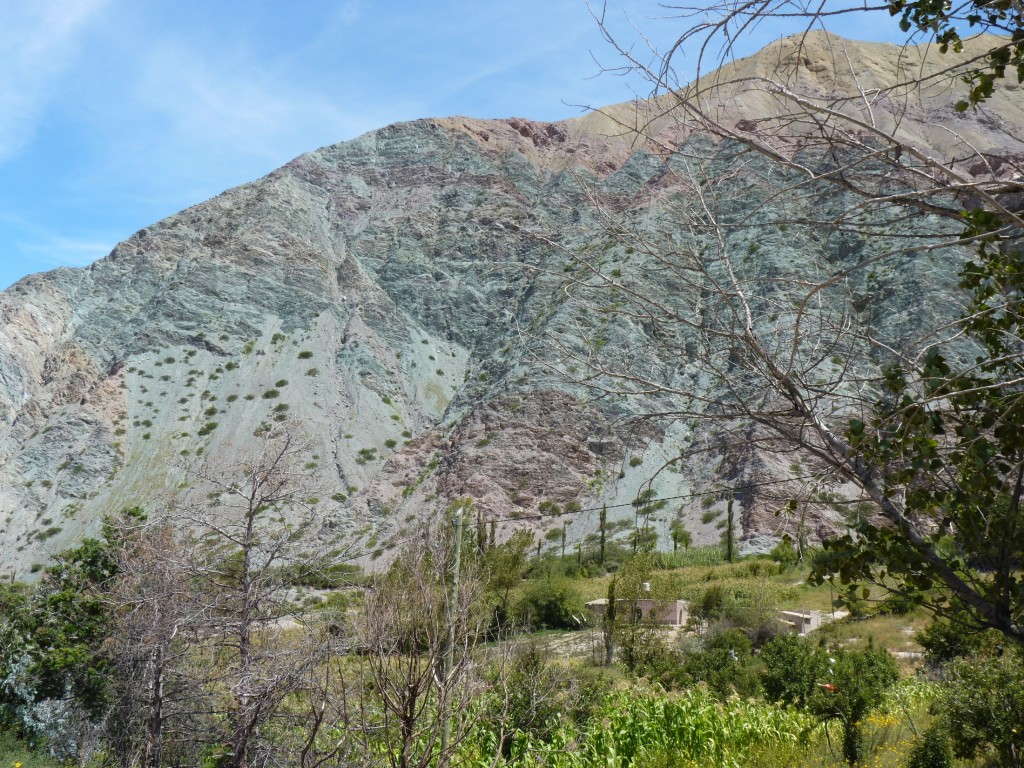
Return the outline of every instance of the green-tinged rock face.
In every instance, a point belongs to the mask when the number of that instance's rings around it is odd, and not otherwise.
[[[729,393],[705,365],[711,358],[743,388],[743,366],[712,332],[738,321],[741,305],[714,293],[730,269],[738,285],[749,286],[752,329],[795,355],[829,386],[875,374],[887,353],[955,315],[956,272],[965,255],[946,249],[907,254],[902,237],[908,215],[918,231],[950,232],[950,225],[898,208],[857,213],[855,199],[824,183],[789,194],[793,172],[735,145],[693,135],[667,152],[663,141],[634,146],[565,124],[449,119],[397,125],[300,157],[274,173],[141,230],[92,267],[29,277],[0,295],[0,569],[20,574],[97,527],[100,514],[127,506],[168,507],[188,481],[188,464],[238,461],[266,430],[285,425],[304,438],[323,487],[316,495],[325,535],[340,537],[366,554],[400,541],[415,518],[433,515],[455,497],[472,496],[484,519],[499,520],[499,538],[537,522],[538,509],[565,511],[569,547],[598,529],[598,508],[607,504],[610,527],[626,537],[636,515],[646,515],[663,549],[671,549],[670,524],[680,518],[699,544],[718,540],[726,495],[700,493],[738,479],[750,487],[800,469],[767,446],[729,442],[702,414]],[[737,499],[741,538],[771,543],[779,495],[750,490]],[[801,304],[807,283],[845,269],[851,273],[818,295],[812,311]],[[648,483],[668,504],[653,511],[631,504]],[[837,327],[856,330],[835,344]]]

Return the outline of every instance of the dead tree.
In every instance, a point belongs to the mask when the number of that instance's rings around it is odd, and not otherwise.
[[[226,727],[222,735],[225,764],[240,768],[263,763],[270,747],[260,736],[260,728],[280,714],[284,699],[297,691],[312,669],[322,662],[329,649],[309,646],[305,618],[297,608],[289,590],[326,565],[315,509],[316,485],[312,471],[305,467],[305,448],[290,429],[282,429],[263,435],[259,452],[235,466],[205,465],[189,469],[197,489],[179,509],[179,518],[188,525],[196,555],[190,564],[190,576],[205,602],[204,647],[211,655],[209,668],[213,675],[206,689],[222,692],[217,704]]]
[[[479,715],[473,703],[485,690],[480,665],[474,654],[478,641],[486,635],[490,617],[480,593],[481,581],[470,566],[462,575],[453,601],[450,591],[451,536],[440,536],[404,549],[388,573],[378,578],[367,595],[358,633],[361,660],[370,684],[364,693],[372,704],[363,710],[375,714],[361,724],[368,739],[380,745],[387,764],[395,768],[426,768],[430,763],[447,764]],[[452,727],[446,753],[439,752],[446,719]]]
[[[851,510],[848,533],[832,541],[833,572],[849,587],[887,575],[889,585],[938,612],[958,611],[976,626],[996,628],[1015,642],[1024,642],[1024,607],[1012,586],[1024,547],[1018,515],[1024,488],[1024,451],[1015,441],[1022,387],[1019,285],[1024,182],[1019,156],[1024,145],[1008,126],[1002,149],[985,148],[984,121],[973,121],[973,110],[999,109],[1000,77],[1022,65],[1022,18],[1016,6],[994,7],[971,2],[949,8],[914,2],[882,4],[909,28],[935,35],[938,46],[869,51],[820,30],[830,16],[863,11],[863,5],[817,6],[758,2],[677,8],[682,31],[668,51],[639,53],[607,32],[626,69],[649,79],[654,99],[605,112],[645,153],[662,159],[664,172],[643,195],[625,202],[597,184],[583,185],[605,227],[596,249],[571,248],[555,235],[547,241],[564,250],[573,267],[566,291],[589,310],[610,316],[634,346],[587,348],[576,329],[552,334],[564,357],[586,372],[579,380],[600,391],[647,400],[651,418],[699,423],[702,433],[681,451],[684,457],[751,450],[775,458],[781,510],[791,502]],[[802,18],[806,32],[778,43],[757,61],[732,61],[737,39],[774,15]],[[941,310],[918,298],[903,316],[882,291],[924,267],[954,303]],[[1014,33],[1014,38],[959,39],[956,21]],[[698,62],[694,79],[680,78],[676,67],[684,50]],[[937,543],[950,533],[961,550],[952,556]],[[796,270],[784,256],[787,249],[807,255]],[[941,100],[958,87],[963,99],[953,108]],[[741,499],[750,486],[728,482]],[[940,115],[971,117],[953,126]]]

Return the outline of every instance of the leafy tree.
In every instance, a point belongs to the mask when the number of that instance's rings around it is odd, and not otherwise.
[[[606,610],[602,618],[602,632],[605,652],[604,661],[605,666],[611,666],[614,657],[616,625],[618,614],[618,607],[616,590],[617,584],[617,577],[613,575],[609,582],[606,600]]]
[[[621,568],[616,578],[614,627],[615,644],[620,650],[620,657],[631,674],[653,653],[657,653],[659,644],[659,627],[652,620],[643,618],[640,600],[657,599],[663,596],[651,591],[651,582],[655,566],[655,557],[649,549],[632,556]]]
[[[1024,547],[1024,520],[1020,507],[1024,486],[1024,390],[1021,386],[1024,317],[1020,291],[1024,284],[1024,252],[1004,252],[981,244],[977,262],[968,262],[962,273],[962,286],[969,291],[972,304],[964,320],[965,332],[974,343],[975,363],[954,370],[940,347],[928,347],[918,371],[894,363],[884,371],[884,392],[869,420],[851,419],[843,446],[846,463],[891,525],[878,526],[864,519],[849,534],[824,543],[832,557],[826,568],[814,569],[819,582],[836,573],[852,598],[863,582],[895,581],[900,592],[939,614],[953,614],[976,627],[994,629],[1024,646],[1024,599],[1020,571]]]
[[[856,764],[861,756],[861,731],[864,718],[882,703],[886,691],[899,680],[899,672],[896,662],[887,651],[872,648],[852,651],[840,649],[819,649],[816,653],[827,654],[827,666],[824,672],[821,684],[807,700],[808,708],[826,720],[836,719],[840,721],[843,731],[843,754],[850,765]]]
[[[736,536],[736,527],[734,511],[734,495],[730,493],[727,503],[726,516],[722,533],[722,544],[726,552],[726,560],[731,563],[735,560]]]
[[[511,618],[510,603],[512,592],[522,582],[528,568],[528,553],[533,540],[531,532],[525,530],[517,532],[505,542],[492,548],[484,555],[482,563],[482,574],[486,594],[493,605],[495,630],[503,628]]]
[[[667,505],[667,501],[656,499],[656,491],[649,487],[639,493],[631,503],[634,509],[634,529],[632,537],[632,549],[634,554],[640,551],[649,551],[655,549],[657,542],[657,532],[651,527],[650,522],[651,515],[655,512],[662,509]]]
[[[61,552],[33,591],[23,585],[12,585],[0,591],[0,680],[6,681],[0,689],[0,723],[12,724],[24,734],[44,738],[48,732],[64,743],[51,745],[63,757],[73,756],[85,724],[100,722],[109,707],[111,662],[103,650],[112,630],[111,613],[103,594],[117,577],[119,552],[124,546],[123,532],[146,518],[140,509],[133,508],[103,522],[100,538],[86,538],[79,546]]]
[[[940,726],[951,739],[954,754],[961,759],[972,760],[980,756],[994,757],[998,765],[1019,767],[1024,764],[1024,663],[1019,652],[994,656],[956,659],[947,666],[947,680],[933,708]]]
[[[852,766],[861,758],[861,729],[864,718],[881,704],[886,691],[900,679],[896,661],[886,652],[872,647],[854,651],[816,646],[804,638],[783,635],[767,642],[761,650],[761,659],[765,666],[763,681],[765,693],[769,699],[805,708],[826,720],[839,720],[843,729],[843,755]]]
[[[671,523],[670,531],[673,544],[673,553],[677,553],[680,546],[684,547],[684,550],[688,550],[692,543],[692,534],[686,527],[684,521],[678,517]]]
[[[821,681],[828,668],[828,657],[808,640],[795,635],[783,635],[768,641],[761,649],[760,657],[765,666],[763,677],[764,690],[768,699],[805,708],[816,692]]]

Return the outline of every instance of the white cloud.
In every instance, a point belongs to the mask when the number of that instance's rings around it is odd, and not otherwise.
[[[44,268],[53,268],[59,266],[86,266],[107,255],[111,250],[115,241],[98,240],[90,237],[78,239],[59,235],[49,235],[33,241],[16,243],[16,247],[27,259]]]
[[[315,148],[309,145],[309,134],[330,138],[352,135],[377,126],[362,114],[349,114],[324,94],[306,89],[278,76],[269,65],[246,56],[214,57],[178,44],[165,43],[149,51],[138,80],[134,97],[140,106],[159,115],[173,134],[173,140],[210,152],[222,151],[280,162],[283,154]]]
[[[35,132],[53,88],[62,72],[68,67],[81,45],[83,34],[89,24],[107,4],[109,0],[58,0],[54,2],[13,2],[0,4],[0,136],[0,162],[12,158],[30,141]]]

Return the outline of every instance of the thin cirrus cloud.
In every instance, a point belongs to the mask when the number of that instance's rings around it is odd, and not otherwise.
[[[51,269],[60,266],[85,266],[108,254],[111,249],[111,241],[106,239],[84,239],[80,240],[57,235],[43,235],[32,241],[18,244],[23,252],[28,255],[40,268]]]
[[[287,6],[275,1],[183,3],[178,0],[52,0],[16,3],[0,1],[0,289],[29,271],[61,264],[80,265],[102,255],[135,230],[240,183],[255,179],[302,153],[401,120],[457,114],[485,117],[520,116],[546,120],[576,116],[579,104],[598,106],[643,95],[644,83],[618,77],[592,78],[603,64],[613,68],[622,62],[601,35],[583,0],[525,0],[512,4],[459,0],[371,2],[367,0],[308,0]],[[613,0],[606,17],[614,32],[637,52],[645,48],[633,25],[654,35],[656,48],[670,46],[681,21],[664,18],[667,8],[655,0]]]
[[[31,141],[62,74],[78,54],[91,24],[108,4],[108,0],[66,0],[46,3],[7,3],[0,5],[0,77],[0,162],[13,157]]]
[[[147,58],[134,94],[140,109],[149,114],[160,127],[153,135],[154,141],[165,146],[201,149],[205,153],[228,152],[279,163],[287,151],[316,148],[302,145],[311,133],[340,136],[373,128],[372,119],[351,116],[323,94],[282,79],[267,67],[210,60],[199,52],[174,45],[165,45],[152,52]]]

